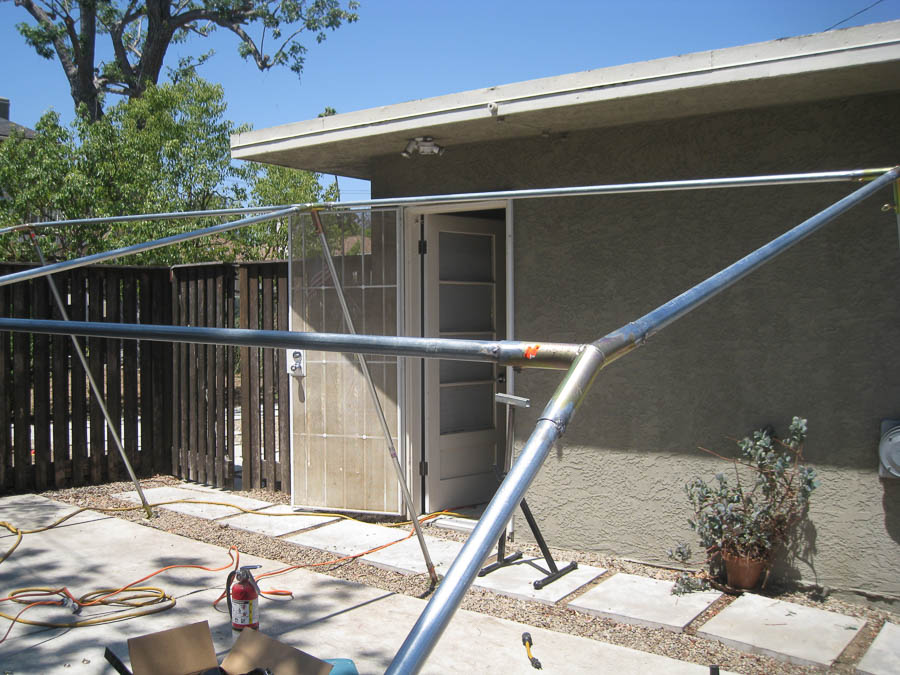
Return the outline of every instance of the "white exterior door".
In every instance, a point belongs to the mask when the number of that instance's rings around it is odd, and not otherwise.
[[[492,498],[497,486],[493,465],[502,457],[505,433],[501,407],[494,402],[495,393],[505,390],[500,380],[503,371],[494,364],[447,360],[426,359],[424,367],[424,414],[425,504],[427,512],[485,502]],[[496,340],[505,338],[505,221],[498,219],[429,213],[424,220],[423,291],[424,335],[430,337]]]

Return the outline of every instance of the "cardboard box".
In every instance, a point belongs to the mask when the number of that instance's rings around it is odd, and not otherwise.
[[[219,666],[208,622],[204,621],[143,636],[127,640],[133,675],[193,675]],[[328,675],[334,666],[252,629],[244,629],[220,666],[229,675],[240,675],[256,668],[269,669],[276,675]]]

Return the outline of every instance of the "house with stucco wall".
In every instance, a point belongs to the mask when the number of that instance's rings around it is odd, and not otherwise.
[[[369,240],[357,259],[341,256],[341,274],[360,333],[589,342],[646,313],[854,190],[852,183],[822,183],[634,194],[473,200],[463,203],[393,201],[417,196],[886,167],[900,163],[900,20],[475,90],[240,133],[232,138],[232,157],[366,179],[385,206],[328,215],[336,232],[351,218]],[[662,332],[636,352],[605,369],[528,493],[528,500],[550,544],[662,563],[674,542],[691,538],[684,484],[694,476],[710,477],[724,466],[697,446],[735,454],[733,439],[770,424],[783,432],[795,414],[810,420],[806,457],[821,475],[801,556],[782,574],[838,590],[861,590],[873,597],[900,598],[900,480],[878,475],[882,421],[900,418],[900,241],[888,189]],[[495,404],[494,394],[506,391],[533,401],[516,415],[513,440],[521,447],[560,379],[558,371],[498,369],[495,365],[374,358],[372,368],[417,506],[425,512],[488,500],[497,486],[493,471],[505,447],[505,408]],[[353,356],[308,352],[304,375],[291,383],[293,501],[306,507],[400,513],[398,494]],[[302,222],[292,235],[292,330],[344,331],[337,300]]]

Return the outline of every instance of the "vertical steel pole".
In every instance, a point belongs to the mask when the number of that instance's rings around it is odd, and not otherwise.
[[[152,511],[147,501],[137,478],[124,450],[119,434],[113,423],[102,395],[90,369],[86,358],[77,338],[73,333],[71,337],[73,345],[89,381],[91,389],[104,416],[109,430],[119,451],[121,457],[132,480],[148,518],[152,518]],[[46,277],[57,306],[64,321],[70,321],[52,274]],[[47,265],[33,229],[29,229],[29,234],[31,242],[38,256],[42,266]]]
[[[428,573],[433,583],[438,583],[437,575],[414,509],[412,500],[396,451],[387,421],[379,397],[363,354],[357,353],[358,362],[363,373],[381,425],[386,439],[388,449],[401,489],[404,501],[415,531],[425,562]],[[342,309],[345,322],[350,333],[356,333],[340,281],[337,275],[333,260],[329,249],[323,225],[317,211],[313,209],[310,214],[319,237],[325,259],[327,263]]]

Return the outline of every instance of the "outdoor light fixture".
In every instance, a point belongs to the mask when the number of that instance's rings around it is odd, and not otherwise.
[[[417,153],[421,155],[440,155],[444,153],[444,148],[435,143],[432,137],[418,137],[409,140],[405,148],[400,154],[405,158],[410,158],[413,154]]]

